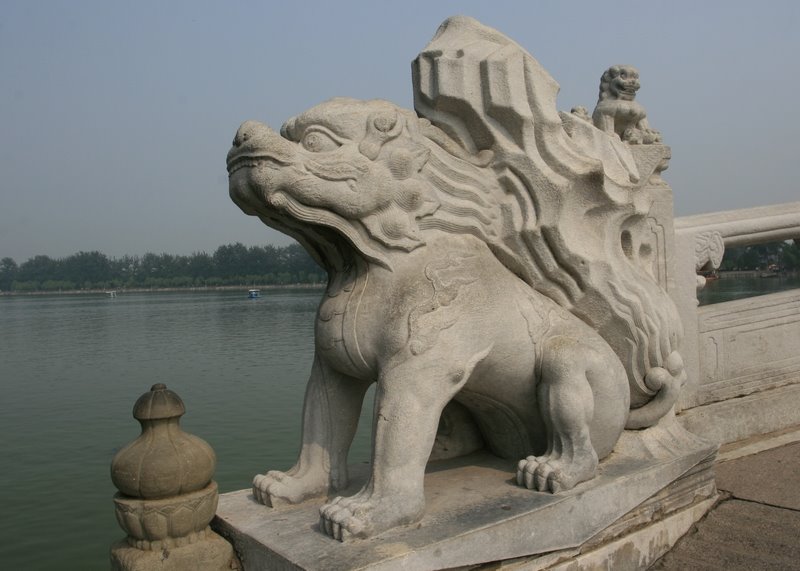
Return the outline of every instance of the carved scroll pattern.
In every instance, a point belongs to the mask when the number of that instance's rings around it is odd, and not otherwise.
[[[725,249],[724,241],[722,235],[717,231],[706,231],[700,233],[695,236],[695,267],[696,271],[715,269],[719,268],[723,258]]]
[[[700,342],[702,347],[700,368],[701,382],[698,396],[701,404],[724,400],[797,382],[800,375],[800,358],[797,354],[795,341],[800,333],[800,292],[794,290],[700,307],[698,313]]]

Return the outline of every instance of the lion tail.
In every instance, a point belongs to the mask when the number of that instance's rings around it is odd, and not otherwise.
[[[672,352],[665,363],[665,367],[654,367],[649,370],[644,379],[645,385],[650,389],[656,392],[655,396],[648,402],[642,406],[631,410],[625,428],[630,429],[641,429],[655,425],[660,419],[667,414],[677,401],[682,386],[686,379],[686,374],[682,358],[678,352]]]

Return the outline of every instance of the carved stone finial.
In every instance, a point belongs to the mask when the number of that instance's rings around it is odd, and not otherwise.
[[[616,134],[621,140],[630,144],[647,144],[660,143],[662,140],[660,132],[650,128],[647,121],[645,109],[638,103],[634,101],[636,93],[640,87],[639,72],[631,65],[613,65],[604,72],[601,79],[598,102],[593,113],[592,118],[596,127],[610,134]]]
[[[185,412],[184,404],[178,395],[161,384],[156,384],[136,401],[132,415],[142,424],[141,436],[119,451],[113,458],[111,472],[112,480],[121,493],[127,496],[145,499],[158,499],[197,491],[206,487],[211,481],[215,467],[216,459],[213,451],[207,443],[199,438],[183,431],[179,425],[179,419]]]
[[[218,497],[217,483],[212,480],[216,462],[214,451],[204,440],[183,431],[179,425],[179,419],[185,412],[185,406],[178,395],[159,382],[138,399],[133,408],[133,416],[140,422],[142,431],[139,437],[117,452],[111,463],[111,478],[119,492],[114,498],[117,521],[127,534],[127,539],[114,545],[111,552],[112,568],[121,570],[150,569],[157,563],[159,569],[231,569],[233,555],[231,546],[207,527],[216,512]]]
[[[720,267],[725,251],[724,241],[720,232],[713,230],[698,233],[695,237],[695,269],[697,272],[704,271],[711,271],[716,270]],[[697,290],[702,289],[706,284],[706,278],[698,274],[697,279]]]

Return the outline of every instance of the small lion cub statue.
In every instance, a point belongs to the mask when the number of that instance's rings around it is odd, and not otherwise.
[[[660,132],[650,128],[646,118],[646,112],[640,104],[634,101],[636,94],[640,87],[639,74],[634,67],[627,65],[614,65],[604,72],[601,78],[598,102],[592,115],[592,121],[597,128],[609,134],[616,134],[623,141],[630,144],[649,144],[658,143],[662,140]]]

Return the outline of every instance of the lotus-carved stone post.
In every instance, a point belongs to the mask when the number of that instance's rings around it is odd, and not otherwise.
[[[182,430],[178,420],[185,412],[184,404],[178,395],[161,384],[156,384],[138,399],[132,414],[142,425],[142,433],[138,438],[117,452],[111,464],[111,478],[119,492],[114,498],[117,520],[128,535],[127,539],[114,545],[111,551],[112,569],[125,571],[157,569],[183,571],[190,569],[217,571],[230,570],[235,562],[231,545],[211,530],[209,524],[216,511],[218,499],[217,483],[212,480],[216,462],[215,453],[205,441]]]

